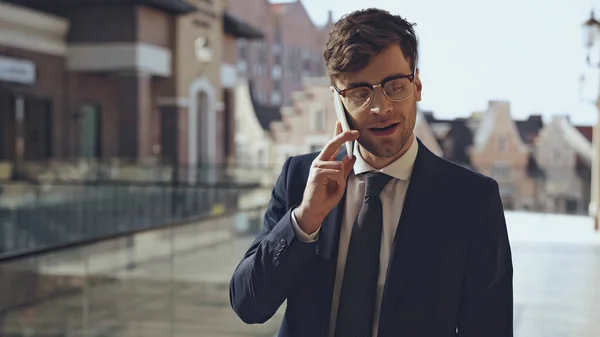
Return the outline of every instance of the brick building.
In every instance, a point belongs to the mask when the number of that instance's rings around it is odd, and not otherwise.
[[[69,152],[67,132],[72,119],[66,111],[68,103],[62,89],[67,79],[65,75],[67,46],[65,41],[69,25],[66,19],[6,3],[0,2],[0,73],[0,163],[6,166],[19,160],[44,160],[55,155],[63,155]]]
[[[153,158],[169,163],[225,162],[227,157],[233,155],[233,132],[230,128],[233,115],[224,86],[235,86],[236,74],[222,68],[224,48],[235,49],[235,38],[255,39],[263,37],[260,31],[225,13],[222,0],[188,2],[181,0],[162,2],[147,0],[115,4],[102,1],[86,4],[73,0],[52,3],[42,0],[11,0],[0,4],[0,91],[0,162],[13,164],[78,159],[106,160],[115,158],[136,162]]]
[[[12,121],[4,128],[20,133],[5,140],[6,148],[12,148],[12,142],[24,139],[23,156],[25,160],[38,161],[54,158],[144,158],[152,155],[154,128],[158,123],[153,97],[167,95],[173,91],[172,64],[175,43],[175,25],[177,16],[194,11],[194,7],[183,1],[158,2],[144,1],[140,4],[126,3],[115,5],[99,2],[84,4],[78,1],[49,2],[41,0],[9,0],[16,5],[2,4],[23,19],[18,22],[12,17],[9,30],[16,38],[2,41],[2,56],[28,62],[37,76],[24,83],[1,82],[4,93],[3,106],[8,107],[12,104],[16,109],[2,109],[2,115]],[[38,26],[38,35],[25,37],[19,32],[30,31],[23,25]],[[19,115],[20,101],[25,101],[23,123],[12,119],[13,114]],[[49,51],[47,40],[62,46]],[[14,160],[14,155],[8,154],[0,160]],[[11,14],[3,9],[0,13],[5,17]],[[54,22],[46,24],[40,23],[39,18],[46,18],[44,22]],[[41,46],[47,50],[32,51]],[[48,32],[47,25],[56,28]]]
[[[302,78],[309,77],[319,77],[325,75],[324,63],[322,55],[327,35],[333,24],[333,20],[330,12],[328,23],[322,27],[315,26],[300,0],[287,3],[270,4],[268,0],[228,0],[227,7],[232,14],[241,18],[256,26],[261,27],[265,34],[265,40],[248,41],[244,40],[238,41],[237,51],[238,55],[237,66],[240,75],[247,78],[253,82],[253,94],[261,104],[265,104],[289,106],[292,104],[291,93],[302,89]]]

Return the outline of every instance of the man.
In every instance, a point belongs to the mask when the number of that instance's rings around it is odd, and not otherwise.
[[[449,337],[513,337],[513,320],[512,259],[498,186],[494,180],[460,167],[432,154],[414,135],[417,102],[421,100],[422,86],[417,67],[417,40],[412,26],[402,18],[376,8],[352,12],[336,23],[330,35],[324,55],[333,90],[340,93],[352,131],[342,133],[338,122],[335,136],[321,152],[289,158],[284,164],[265,215],[263,228],[235,271],[230,284],[231,305],[245,323],[262,323],[270,319],[286,299],[287,307],[278,336],[363,337]],[[342,147],[345,141],[354,141],[354,156],[349,158]]]

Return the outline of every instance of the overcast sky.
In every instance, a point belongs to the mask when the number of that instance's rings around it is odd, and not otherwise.
[[[600,73],[586,67],[581,24],[589,18],[590,9],[595,6],[596,18],[600,18],[600,0],[417,0],[413,1],[383,0],[302,0],[314,22],[320,25],[326,23],[328,10],[333,10],[334,20],[353,10],[370,6],[383,8],[406,17],[409,21],[417,23],[416,30],[420,40],[420,71],[423,84],[423,98],[421,108],[435,111],[437,117],[469,116],[471,112],[485,110],[488,100],[510,100],[514,118],[522,118],[532,113],[540,113],[546,117],[558,114],[569,114],[575,123],[594,123],[597,119],[597,110],[589,103],[599,91]],[[582,95],[580,76],[585,73],[587,78]]]

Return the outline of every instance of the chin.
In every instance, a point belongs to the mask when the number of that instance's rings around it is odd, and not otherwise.
[[[404,144],[402,144],[400,139],[392,141],[388,141],[383,144],[378,144],[371,141],[367,141],[359,142],[361,146],[371,154],[380,158],[390,158],[395,156],[401,151]]]
[[[386,141],[381,144],[371,141],[363,141],[359,143],[363,148],[373,155],[377,157],[384,158],[390,158],[396,156],[403,148],[406,143],[403,138],[399,138],[392,140]]]

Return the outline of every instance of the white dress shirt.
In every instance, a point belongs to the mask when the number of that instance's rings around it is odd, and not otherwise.
[[[413,137],[413,142],[405,154],[384,168],[377,170],[370,166],[361,156],[357,143],[355,141],[354,153],[356,157],[356,161],[348,179],[344,213],[340,235],[336,276],[334,287],[328,337],[334,337],[338,306],[346,260],[348,247],[353,226],[362,205],[365,191],[364,180],[362,173],[373,171],[381,172],[393,177],[380,193],[383,215],[383,225],[380,256],[380,268],[378,280],[376,303],[373,328],[373,337],[377,336],[379,316],[390,254],[396,229],[399,222],[409,181],[418,150],[418,141]],[[292,211],[292,224],[296,235],[301,241],[312,242],[317,239],[320,229],[310,235],[303,232],[298,225],[294,214]]]

